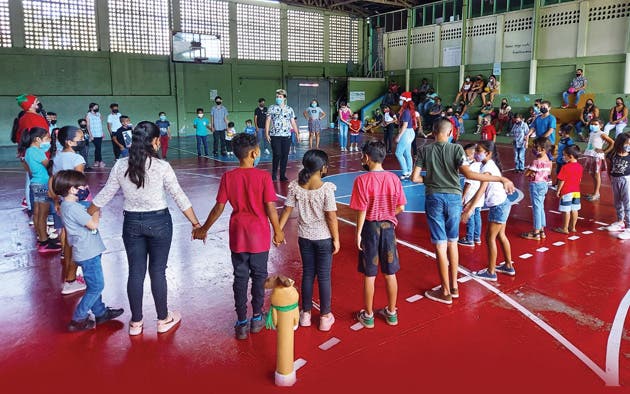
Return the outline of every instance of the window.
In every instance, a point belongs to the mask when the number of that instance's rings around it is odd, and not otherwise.
[[[112,52],[124,52],[157,55],[170,55],[170,47],[171,33],[169,19],[169,0],[109,0],[109,18],[110,44]]]
[[[224,1],[208,0],[180,0],[180,14],[182,30],[187,33],[216,35],[220,37],[221,43],[222,54],[224,58],[230,58],[230,38],[228,2]]]
[[[318,62],[323,62],[323,53],[324,49],[323,40],[323,15],[318,13],[288,9],[288,61]]]
[[[8,0],[0,0],[0,47],[11,47],[11,33],[10,28],[9,15]]]
[[[237,27],[238,49],[238,58],[243,59],[268,60],[281,60],[280,21],[280,9],[247,4],[237,3]]]
[[[94,0],[23,0],[25,43],[27,48],[91,51],[97,51],[97,42],[95,8]],[[8,31],[8,8],[6,22],[2,18],[2,46],[5,46],[4,24],[6,23]]]
[[[356,19],[352,19],[348,16],[332,15],[329,18],[329,62],[334,63],[345,63],[349,61],[358,62],[358,23]]]

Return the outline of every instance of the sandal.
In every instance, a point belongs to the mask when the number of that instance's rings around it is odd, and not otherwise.
[[[593,202],[594,201],[598,201],[600,199],[600,195],[598,194],[593,194],[595,195],[590,195],[586,197],[586,200],[589,201]]]
[[[533,230],[533,231],[528,232],[520,234],[522,238],[532,240],[540,240],[541,238],[540,233]]]
[[[557,227],[553,229],[553,231],[559,233],[567,235],[569,235],[569,231],[564,229],[565,228]]]
[[[136,336],[142,334],[143,330],[143,321],[137,322],[130,321],[129,326],[129,335],[132,336]]]
[[[541,239],[545,239],[546,238],[546,234],[545,234],[544,230],[541,230],[539,233]]]

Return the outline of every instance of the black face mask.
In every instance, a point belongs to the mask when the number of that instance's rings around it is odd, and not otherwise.
[[[327,176],[327,172],[321,172],[320,174],[320,178],[325,178]]]
[[[453,114],[452,112],[448,112],[447,111],[446,116],[450,117],[454,115]]]
[[[99,111],[99,108],[97,107],[98,108],[93,108],[93,112],[96,113],[100,112]]]
[[[362,168],[366,171],[369,171],[370,169],[368,164],[362,164]]]
[[[76,152],[82,151],[85,146],[85,141],[83,140],[81,141],[77,141],[76,140],[77,144],[76,146],[72,146],[72,149]]]
[[[544,114],[548,113],[549,109],[545,107],[541,107],[540,110],[540,112]]]
[[[222,101],[217,101],[219,100],[215,101],[216,105],[221,105],[222,103]]]
[[[51,120],[51,125],[56,125],[57,124],[57,120]]]
[[[119,109],[116,108],[112,110],[112,113],[116,114],[119,113]]]
[[[83,130],[86,130],[87,129],[87,125],[86,124],[82,124],[78,126]]]

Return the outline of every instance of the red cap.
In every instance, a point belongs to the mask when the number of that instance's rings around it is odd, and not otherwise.
[[[407,102],[412,100],[412,96],[411,92],[403,92],[400,97],[405,101],[407,101]]]
[[[33,95],[21,95],[16,98],[18,104],[23,110],[28,111],[29,109],[33,104],[37,98]]]

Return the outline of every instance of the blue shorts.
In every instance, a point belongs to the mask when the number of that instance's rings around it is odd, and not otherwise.
[[[393,223],[389,221],[370,221],[366,220],[361,232],[362,242],[361,246],[363,250],[359,252],[358,271],[369,277],[373,277],[377,275],[379,267],[382,273],[386,275],[393,275],[399,271],[400,267],[395,234],[395,227]]]
[[[560,200],[559,211],[564,212],[579,211],[581,208],[580,196],[580,192],[573,192],[562,195]]]
[[[504,202],[498,205],[489,208],[488,219],[489,222],[497,223],[502,224],[506,223],[511,209],[511,203],[507,198]]]
[[[360,134],[354,135],[350,134],[349,139],[350,143],[359,143],[360,141]]]
[[[48,185],[32,183],[30,185],[30,190],[32,194],[33,198],[33,202],[38,203],[49,203],[52,201],[48,195]]]
[[[432,243],[437,244],[448,242],[456,242],[459,238],[459,223],[461,218],[462,204],[462,198],[460,194],[437,193],[426,195],[426,212]]]

